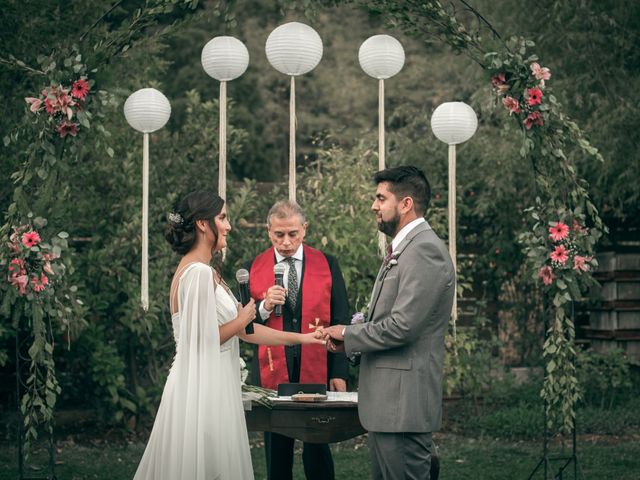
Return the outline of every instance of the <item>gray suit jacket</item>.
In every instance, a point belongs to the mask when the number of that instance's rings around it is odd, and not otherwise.
[[[397,264],[382,267],[372,293],[367,323],[346,327],[345,348],[348,355],[361,353],[359,380],[359,415],[361,423],[370,432],[432,432],[440,428],[442,413],[442,380],[445,345],[444,341],[451,312],[454,292],[454,273],[452,263],[446,247],[427,223],[421,223],[412,230],[394,251],[398,253]]]

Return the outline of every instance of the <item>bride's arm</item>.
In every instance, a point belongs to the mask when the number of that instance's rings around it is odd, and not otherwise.
[[[270,346],[283,345],[306,344],[316,344],[325,345],[321,332],[304,334],[276,330],[254,322],[254,334],[248,335],[242,331],[238,333],[239,337],[246,342],[251,343]]]
[[[244,329],[247,324],[255,318],[256,311],[255,302],[252,298],[246,306],[238,306],[238,316],[234,319],[224,324],[219,326],[220,344],[223,344],[235,335],[239,335],[244,332]]]

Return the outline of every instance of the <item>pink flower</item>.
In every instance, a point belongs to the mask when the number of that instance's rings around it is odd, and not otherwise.
[[[28,278],[27,275],[20,275],[18,276],[13,276],[9,278],[9,283],[13,286],[17,288],[18,288],[20,296],[21,295],[25,295],[26,293],[26,287],[28,282]]]
[[[539,269],[538,276],[542,279],[544,284],[546,285],[550,285],[553,281],[554,277],[552,268],[549,266],[544,266]]]
[[[33,97],[26,97],[25,100],[29,105],[30,103],[30,111],[34,113],[36,113],[42,109],[43,103],[42,99]]]
[[[44,89],[43,93],[46,98],[44,102],[46,111],[51,115],[54,115],[59,112],[71,119],[73,115],[73,110],[70,108],[76,105],[76,103],[73,98],[69,95],[69,89],[63,89],[61,85],[57,87],[49,87],[48,91]]]
[[[90,88],[88,82],[84,79],[80,79],[73,83],[71,94],[74,97],[80,100],[84,99],[88,93]]]
[[[535,112],[530,113],[525,119],[523,123],[527,129],[531,129],[534,125],[541,126],[544,124],[541,114],[537,111],[533,111]]]
[[[510,115],[514,113],[518,114],[522,111],[519,104],[518,100],[510,96],[505,96],[502,101],[504,106],[510,111]]]
[[[541,103],[542,95],[542,91],[538,88],[532,88],[527,90],[528,96],[528,103],[530,106],[534,106],[539,104]]]
[[[43,266],[43,270],[50,275],[55,275],[55,272],[54,272],[50,262],[48,261],[46,261]]]
[[[578,255],[575,255],[574,260],[574,270],[575,270],[580,273],[581,272],[587,272],[590,268],[589,264],[588,264],[592,259],[592,257],[586,257]]]
[[[573,223],[571,228],[576,232],[581,233],[586,233],[587,231],[587,229],[576,221],[577,220],[573,220]]]
[[[492,86],[496,89],[498,93],[503,94],[507,92],[510,88],[506,81],[505,74],[506,73],[502,72],[493,76],[492,76],[491,80]]]
[[[566,224],[561,222],[557,222],[554,226],[548,228],[548,230],[553,241],[557,242],[566,238],[569,232],[569,228]]]
[[[63,120],[56,129],[59,134],[61,138],[65,138],[68,135],[77,136],[78,130],[78,124],[71,122],[67,120]]]
[[[25,247],[30,248],[38,244],[41,240],[41,239],[38,233],[34,231],[29,231],[31,232],[27,232],[22,235],[22,243]]]
[[[568,251],[564,245],[560,245],[555,248],[555,249],[550,255],[551,260],[560,264],[564,264],[568,259]]]
[[[8,268],[11,276],[15,276],[22,275],[26,273],[24,260],[20,258],[15,258],[10,261]]]
[[[545,83],[545,80],[548,80],[550,78],[551,74],[549,69],[545,67],[541,67],[538,63],[532,63],[530,67],[533,75],[538,80],[540,80],[540,86],[544,87]]]
[[[493,86],[497,88],[498,87],[506,82],[505,74],[506,73],[502,72],[491,77],[491,82]]]
[[[48,279],[43,273],[39,279],[37,276],[32,277],[31,281],[32,287],[32,289],[36,292],[40,292],[44,290],[45,290],[46,286],[48,283]]]

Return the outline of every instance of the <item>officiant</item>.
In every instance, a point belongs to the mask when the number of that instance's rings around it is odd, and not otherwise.
[[[297,203],[285,199],[274,204],[267,214],[267,230],[272,246],[256,257],[246,266],[250,273],[250,291],[258,306],[259,315],[255,319],[273,328],[295,332],[311,332],[320,327],[341,324],[349,324],[350,314],[345,283],[337,259],[303,243],[308,225],[303,211]],[[254,353],[252,368],[252,383],[275,390],[280,383],[325,383],[330,391],[347,391],[348,361],[344,353],[327,353],[323,347],[294,346],[278,347],[257,346]],[[268,478],[272,480],[284,480],[292,478],[294,439],[275,433],[265,432],[265,448]],[[335,478],[333,461],[328,444],[303,443],[303,462],[306,479],[325,480]],[[284,264],[283,286],[275,285],[274,268],[276,264]]]

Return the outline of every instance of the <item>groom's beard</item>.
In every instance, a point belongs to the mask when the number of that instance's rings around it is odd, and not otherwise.
[[[400,216],[397,212],[394,217],[387,221],[381,220],[378,226],[378,229],[385,234],[393,238],[397,232],[397,228],[399,224],[400,220]]]

